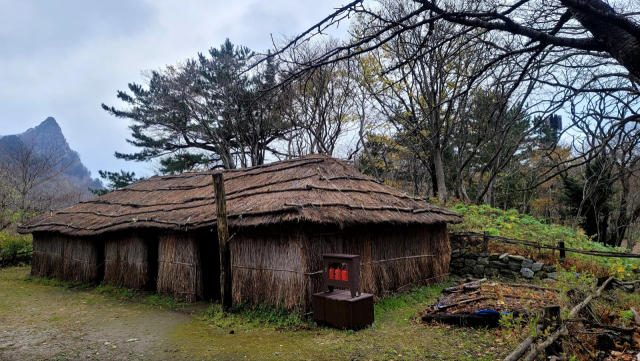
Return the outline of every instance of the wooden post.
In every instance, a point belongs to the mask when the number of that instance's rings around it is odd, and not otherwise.
[[[232,304],[232,282],[230,249],[228,241],[229,235],[227,220],[226,202],[223,175],[221,172],[213,174],[213,180],[215,192],[217,215],[217,221],[220,261],[220,291],[222,307],[225,311],[231,308]]]
[[[559,252],[561,261],[564,262],[566,257],[565,246],[564,241],[560,241],[559,243],[558,241],[558,247],[560,248]]]
[[[560,306],[554,306],[543,307],[543,331],[547,331],[551,332],[555,330],[558,326],[562,324],[561,314],[561,310]]]
[[[563,324],[561,314],[561,310],[560,306],[554,306],[543,307],[543,332],[548,332],[549,334],[555,331],[559,326]],[[545,350],[548,357],[555,354],[559,354],[563,352],[562,344],[558,342],[554,342]]]

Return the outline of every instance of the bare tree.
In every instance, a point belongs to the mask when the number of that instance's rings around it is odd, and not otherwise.
[[[60,149],[48,149],[44,151],[38,151],[34,144],[25,143],[15,136],[4,138],[0,150],[0,176],[3,180],[4,193],[9,195],[3,198],[3,205],[12,203],[8,208],[12,208],[13,212],[20,214],[20,221],[24,220],[29,214],[42,210],[43,202],[43,195],[38,191],[49,182],[63,174],[65,170],[74,165],[78,161],[66,159],[64,151]],[[48,194],[54,195],[55,191]]]
[[[286,136],[287,144],[287,155],[296,156],[319,153],[333,155],[340,140],[351,128],[349,123],[354,120],[354,100],[356,93],[354,81],[350,74],[351,70],[347,62],[338,62],[314,69],[288,85],[285,91],[290,101],[285,113],[287,121],[292,125],[291,132]],[[331,39],[324,41],[308,43],[294,49],[287,54],[286,63],[292,66],[288,69],[284,69],[284,74],[295,73],[300,64],[308,62],[338,45],[336,40]]]

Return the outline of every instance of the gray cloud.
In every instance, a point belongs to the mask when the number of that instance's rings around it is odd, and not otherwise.
[[[31,57],[63,52],[81,47],[88,42],[97,41],[104,38],[125,37],[138,32],[153,22],[155,10],[151,5],[140,0],[135,1],[127,0],[94,1],[78,0],[66,0],[64,1],[5,1],[0,4],[0,14],[4,14],[0,23],[0,42],[2,46],[1,58]]]
[[[135,171],[139,174],[148,173],[149,165],[115,160],[114,151],[127,152],[134,150],[125,140],[129,134],[127,121],[111,117],[99,107],[101,103],[122,106],[116,97],[116,90],[125,90],[129,82],[141,82],[140,71],[164,67],[218,46],[228,37],[236,44],[246,45],[255,51],[264,51],[271,46],[271,34],[277,37],[296,34],[323,18],[342,2],[335,1],[263,0],[245,1],[194,0],[190,1],[151,0],[147,1],[120,0],[100,1],[78,0],[40,1],[11,0],[0,2],[0,135],[19,133],[38,124],[48,116],[56,118],[72,148],[80,153],[82,160],[95,176],[98,169]],[[346,25],[336,32],[342,35]]]

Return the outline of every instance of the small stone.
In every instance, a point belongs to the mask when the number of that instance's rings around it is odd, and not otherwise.
[[[460,250],[458,249],[454,250],[453,250],[451,254],[451,258],[453,259],[461,257],[460,252]]]
[[[556,272],[556,267],[552,265],[544,265],[543,268],[544,271],[549,273],[552,272]]]
[[[522,266],[523,268],[527,268],[531,269],[531,266],[532,268],[534,262],[533,261],[529,259],[526,259],[522,261]]]
[[[536,277],[541,279],[548,278],[548,274],[547,273],[543,271],[538,271],[540,272],[536,272],[535,278]]]
[[[553,284],[557,283],[557,280],[550,278],[546,278],[542,280],[544,282],[548,284]]]
[[[126,342],[133,342],[138,341],[138,338],[132,338],[125,341]]]
[[[516,261],[521,262],[525,260],[526,259],[522,256],[516,255],[509,255],[510,262],[511,261]]]
[[[479,252],[479,257],[483,257],[484,258],[489,257],[491,253],[485,252],[481,252],[480,254]]]
[[[476,265],[477,263],[478,262],[474,259],[465,259],[465,262],[464,262],[466,266],[472,267]]]
[[[527,268],[523,268],[520,270],[520,274],[526,278],[533,278],[534,274],[534,273],[531,269]]]
[[[500,256],[500,254],[498,253],[491,253],[489,256],[489,260],[492,261],[498,261]]]
[[[634,285],[622,285],[623,289],[625,289],[625,291],[629,292],[633,292],[634,290]]]
[[[543,269],[544,263],[540,262],[535,262],[537,263],[533,263],[532,267],[531,265],[531,270],[535,272],[541,271]]]
[[[517,273],[510,270],[504,269],[505,270],[501,270],[500,273],[503,277],[514,279],[515,279],[519,276],[518,275]]]
[[[509,255],[508,253],[504,253],[499,256],[499,260],[505,263],[507,263],[509,260]]]
[[[468,249],[459,249],[459,253],[461,257],[464,256],[465,256],[468,251]]]
[[[480,264],[485,266],[489,265],[489,259],[487,258],[479,257],[477,261],[479,265]]]
[[[500,269],[503,269],[508,268],[508,265],[502,262],[498,261],[490,261],[489,263],[489,267]]]
[[[468,251],[465,255],[465,258],[475,258],[479,257],[479,254],[476,252],[472,251]]]
[[[451,262],[451,265],[458,265],[463,266],[465,264],[465,260],[461,258],[457,259],[456,259]]]
[[[488,278],[493,278],[498,276],[500,272],[499,269],[493,268],[485,267],[484,272],[484,276]]]
[[[485,268],[485,266],[481,265],[476,265],[473,270],[473,274],[477,276],[482,276]]]
[[[464,267],[466,268],[461,269],[459,274],[465,275],[469,274],[469,275],[473,272],[473,268],[469,267]]]
[[[550,272],[552,273],[548,273],[548,277],[555,280],[558,280],[559,276],[559,273],[557,272]]]
[[[508,268],[513,271],[519,271],[522,267],[520,262],[510,261],[508,264]]]

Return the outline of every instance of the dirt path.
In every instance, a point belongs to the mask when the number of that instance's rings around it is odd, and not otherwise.
[[[177,348],[166,341],[173,329],[192,320],[191,316],[183,313],[150,309],[148,306],[110,299],[93,293],[66,290],[56,287],[36,285],[22,281],[28,273],[28,268],[0,270],[0,360],[66,360],[89,359],[112,360],[155,360],[161,354],[163,359],[171,359],[179,357],[173,350]]]
[[[375,325],[359,332],[343,331],[327,328],[314,328],[295,331],[278,330],[272,325],[254,324],[252,320],[236,316],[220,319],[194,316],[188,313],[154,308],[145,304],[101,295],[94,291],[72,290],[36,282],[25,282],[29,268],[0,268],[0,360],[220,360],[415,360],[420,359],[486,361],[500,358],[511,346],[501,344],[510,334],[495,330],[428,327],[411,321],[417,312],[425,309],[423,304],[413,304],[405,309],[401,306],[389,311],[378,310]],[[516,336],[509,343],[520,343]],[[435,290],[433,297],[432,303],[440,290]]]

